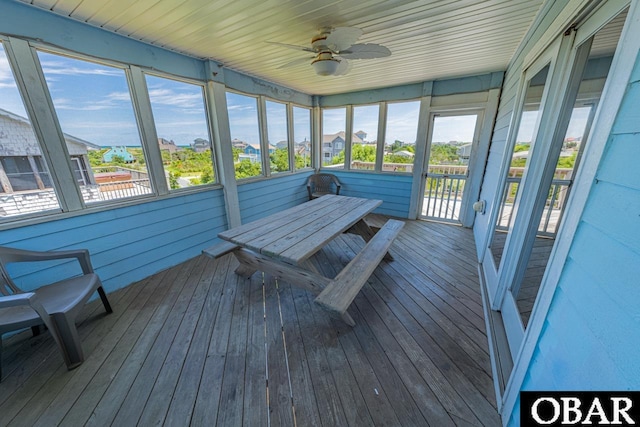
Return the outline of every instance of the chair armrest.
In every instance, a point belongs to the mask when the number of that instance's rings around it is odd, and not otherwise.
[[[4,260],[5,263],[14,262],[31,262],[76,258],[80,264],[81,267],[84,274],[88,274],[94,272],[90,259],[89,252],[85,249],[81,249],[54,251],[35,251],[10,248],[0,248],[0,254]]]
[[[31,302],[36,294],[32,292],[24,293],[6,296],[0,296],[0,308],[5,308],[24,305],[31,305]]]
[[[341,188],[341,184],[337,177],[333,176],[332,175],[332,180],[333,182],[336,186],[336,195],[340,195],[339,194]]]

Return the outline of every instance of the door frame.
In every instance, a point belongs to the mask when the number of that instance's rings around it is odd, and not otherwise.
[[[520,78],[520,82],[515,102],[516,108],[512,114],[506,146],[502,161],[500,175],[501,179],[489,212],[490,218],[489,222],[490,226],[487,231],[483,244],[483,254],[480,258],[487,290],[489,306],[494,310],[500,307],[506,291],[504,279],[500,279],[503,274],[506,257],[504,255],[512,237],[514,222],[512,221],[509,228],[500,264],[496,264],[491,248],[496,225],[502,202],[502,196],[506,189],[506,178],[511,165],[512,155],[525,105],[525,96],[530,81],[540,71],[549,65],[549,69],[539,108],[539,113],[533,134],[532,149],[535,144],[540,129],[552,79],[556,69],[556,63],[562,38],[558,36],[549,47],[525,66]],[[522,192],[518,191],[513,210],[518,206],[522,197]],[[521,187],[527,177],[526,169],[519,186]],[[511,332],[519,333],[519,329]],[[512,214],[517,216],[517,211]]]
[[[465,180],[465,188],[460,205],[460,211],[458,223],[466,227],[471,227],[475,216],[472,207],[473,200],[477,200],[478,194],[473,196],[471,191],[466,188],[472,178],[479,176],[472,173],[477,169],[483,169],[486,160],[477,154],[479,147],[485,123],[486,108],[478,107],[470,107],[468,108],[433,108],[429,111],[428,122],[429,123],[425,149],[422,155],[420,175],[421,179],[418,188],[417,218],[422,219],[428,219],[421,214],[424,202],[424,193],[429,163],[430,152],[435,124],[436,117],[448,117],[470,115],[476,115],[476,121],[473,138],[470,158],[469,159],[467,173]],[[478,193],[480,187],[477,185]]]

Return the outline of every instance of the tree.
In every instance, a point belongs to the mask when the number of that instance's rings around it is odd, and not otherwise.
[[[402,150],[403,146],[404,146],[404,142],[399,140],[395,140],[393,144],[391,144],[390,148],[392,152],[396,152]]]
[[[175,173],[169,172],[169,185],[171,189],[176,189],[180,188],[179,182],[178,181],[178,177],[179,179],[181,175],[179,173]]]
[[[213,168],[212,166],[208,168],[207,168],[203,171],[201,175],[199,184],[203,185],[214,181],[215,177],[213,172]]]
[[[270,156],[270,159],[272,172],[281,172],[289,170],[289,157],[287,148],[276,149]]]
[[[236,179],[240,179],[250,177],[257,176],[261,174],[261,167],[260,163],[256,162],[252,162],[249,160],[243,160],[235,164],[235,175]]]
[[[119,155],[113,155],[111,159],[111,163],[118,165],[122,165],[126,164],[124,157]]]
[[[459,157],[456,146],[447,144],[432,144],[430,156],[429,160],[429,164],[437,165],[448,164],[454,164],[459,162]]]
[[[98,150],[89,150],[87,154],[89,159],[90,166],[93,168],[94,167],[99,167],[103,165],[103,155],[109,150],[107,149],[102,149]]]
[[[357,144],[352,146],[352,160],[367,162],[375,162],[376,156],[376,147],[372,145],[365,145]]]

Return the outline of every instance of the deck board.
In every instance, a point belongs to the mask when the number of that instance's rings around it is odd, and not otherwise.
[[[67,371],[48,333],[33,338],[28,330],[4,340],[3,365],[6,371],[0,389],[1,425],[248,425],[292,425],[317,426],[356,425],[499,425],[493,388],[481,302],[472,231],[445,224],[409,220],[391,248],[395,260],[381,262],[348,310],[357,323],[353,329],[314,304],[312,294],[259,271],[247,280],[233,274],[238,264],[232,254],[216,259],[197,257],[109,295],[115,313],[105,316],[98,300],[86,305],[79,328],[87,361],[74,371]],[[309,260],[322,273],[332,278],[365,243],[359,236],[342,235]]]

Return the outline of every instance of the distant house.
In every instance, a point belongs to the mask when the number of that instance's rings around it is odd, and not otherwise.
[[[238,149],[243,150],[243,152],[248,144],[236,138],[232,140],[232,147]]]
[[[164,150],[170,152],[168,153],[172,154],[176,152],[181,150],[180,149],[175,143],[173,140],[168,140],[164,138],[158,138],[158,142],[160,150]]]
[[[8,194],[21,191],[40,190],[52,187],[50,175],[42,155],[41,149],[28,119],[5,110],[0,109],[0,193]],[[63,134],[74,170],[76,178],[81,185],[94,184],[95,180],[91,171],[87,154],[89,149],[98,150],[100,146],[67,134]]]
[[[253,162],[259,162],[261,155],[261,148],[260,144],[250,143],[246,144],[245,142],[245,147],[242,152],[239,156],[239,161],[245,160],[249,160]],[[276,147],[270,144],[269,147],[269,155],[276,151]]]
[[[406,150],[400,150],[393,153],[395,155],[407,158],[412,158],[414,157],[414,153],[411,152]]]
[[[309,141],[305,139],[306,140],[304,140],[300,142],[294,142],[294,148],[296,155],[299,155],[303,157],[311,157],[311,141]]]
[[[345,147],[346,136],[344,131],[341,131],[334,134],[323,135],[322,152],[322,156],[323,162],[329,162],[343,151]],[[366,136],[366,132],[361,131],[352,135],[352,144],[364,144],[364,139],[358,134]]]
[[[244,154],[250,155],[253,156],[259,156],[260,154],[260,145],[258,144],[247,144],[244,150],[243,149]]]
[[[464,160],[469,160],[471,153],[472,149],[472,145],[471,143],[467,143],[462,145],[457,148],[457,153],[460,158]]]
[[[196,138],[192,144],[191,142],[191,148],[196,152],[204,152],[208,150],[211,150],[211,145],[209,141],[202,138]]]
[[[129,152],[127,150],[125,146],[112,146],[108,151],[103,154],[103,160],[106,164],[112,162],[114,157],[117,156],[121,157],[125,163],[131,163],[135,162],[134,156]]]
[[[287,149],[288,147],[288,141],[284,140],[285,141],[280,141],[275,145],[276,149]]]
[[[365,141],[367,136],[367,133],[361,130],[358,131],[353,134],[359,137],[357,138],[360,138],[360,140]]]
[[[260,156],[261,152],[261,148],[260,144],[247,144],[247,145],[244,150],[244,154],[255,155]],[[275,147],[273,145],[269,145],[269,154],[271,154],[275,151]]]

